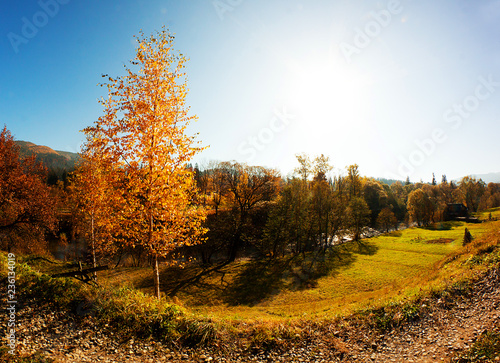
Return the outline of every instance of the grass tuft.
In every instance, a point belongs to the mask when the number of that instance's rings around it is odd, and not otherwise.
[[[217,330],[212,321],[208,319],[203,320],[190,318],[185,309],[165,301],[160,301],[153,297],[130,287],[111,288],[94,287],[82,284],[69,278],[52,278],[45,274],[35,271],[25,263],[16,265],[16,284],[19,301],[27,301],[35,298],[38,303],[48,305],[60,310],[65,310],[84,318],[94,319],[95,323],[103,328],[111,327],[118,333],[127,337],[135,336],[141,338],[146,338],[150,337],[167,342],[179,341],[188,345],[205,344],[215,339]],[[2,267],[1,272],[2,277],[6,276],[6,259],[4,254],[0,254]]]
[[[25,356],[12,355],[8,352],[10,348],[6,347],[0,347],[0,362],[13,363],[51,363],[55,360],[45,357],[44,353],[40,352]]]
[[[464,363],[487,362],[491,362],[500,360],[500,332],[494,331],[486,331],[481,334],[477,340],[467,352],[461,354],[456,362]]]

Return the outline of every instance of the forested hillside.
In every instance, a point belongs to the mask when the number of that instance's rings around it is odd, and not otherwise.
[[[79,154],[66,151],[56,151],[49,147],[35,144],[27,141],[14,141],[20,148],[19,152],[21,157],[26,157],[35,154],[37,161],[43,162],[43,164],[48,170],[48,178],[50,184],[55,184],[58,180],[62,180],[66,178],[66,174],[74,170],[77,162],[79,159]]]

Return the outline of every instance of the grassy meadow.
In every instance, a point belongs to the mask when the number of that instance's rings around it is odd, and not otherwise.
[[[492,221],[480,224],[472,224],[461,222],[441,222],[427,228],[411,228],[356,242],[350,242],[336,247],[324,256],[309,255],[263,261],[241,260],[230,264],[205,268],[194,265],[183,268],[171,267],[164,268],[161,275],[162,290],[170,301],[183,306],[197,315],[217,319],[239,321],[243,320],[276,321],[300,318],[332,318],[362,309],[380,306],[392,301],[404,300],[425,290],[436,289],[454,280],[467,277],[469,265],[464,262],[472,255],[471,247],[462,247],[464,231],[467,227],[476,241],[487,232],[499,230],[500,222]],[[100,282],[109,286],[128,285],[148,293],[153,293],[151,268],[119,268],[103,272],[100,276]],[[492,217],[500,218],[500,208],[492,211]],[[489,211],[479,217],[487,220]]]
[[[500,219],[500,208],[492,211],[493,220],[478,224],[468,224],[461,222],[438,223],[428,228],[412,228],[356,242],[350,242],[336,247],[326,255],[309,255],[263,261],[243,260],[228,264],[203,268],[196,264],[189,264],[185,268],[164,267],[161,275],[163,299],[159,301],[153,296],[152,269],[123,267],[100,272],[98,279],[100,287],[93,287],[69,278],[50,278],[50,274],[76,268],[68,263],[53,262],[38,256],[18,256],[16,271],[16,286],[19,302],[35,299],[40,306],[49,306],[79,314],[88,314],[99,329],[110,330],[126,340],[132,336],[159,339],[180,346],[199,346],[217,342],[216,346],[227,350],[236,345],[241,348],[272,347],[276,340],[292,342],[307,337],[311,331],[328,327],[331,323],[360,322],[384,331],[412,319],[419,314],[422,298],[451,295],[461,291],[466,293],[469,279],[480,277],[482,272],[500,264]],[[6,279],[7,254],[0,253],[0,279]],[[461,246],[465,228],[469,229],[474,239],[469,245]],[[498,337],[485,336],[485,344]],[[479,217],[488,219],[489,211]]]

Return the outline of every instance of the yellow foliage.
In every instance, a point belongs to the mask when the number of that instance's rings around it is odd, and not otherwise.
[[[202,225],[206,212],[192,203],[197,192],[192,171],[186,166],[194,155],[203,149],[195,139],[185,133],[187,125],[197,117],[188,115],[189,108],[185,102],[187,91],[185,75],[182,70],[186,61],[185,57],[173,51],[173,37],[164,30],[148,38],[140,33],[135,59],[130,63],[139,70],[126,69],[126,76],[114,78],[107,76],[108,98],[100,101],[104,108],[104,113],[93,126],[84,130],[87,136],[86,153],[109,166],[98,176],[109,181],[103,184],[106,190],[118,197],[119,210],[114,213],[111,223],[120,229],[114,232],[126,243],[143,247],[154,259],[156,265],[158,257],[165,256],[178,247],[186,244],[191,245],[198,242],[205,231]]]

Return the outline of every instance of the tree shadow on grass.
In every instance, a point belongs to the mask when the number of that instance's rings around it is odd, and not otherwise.
[[[452,229],[463,225],[463,222],[459,221],[446,221],[442,222],[439,222],[433,223],[427,226],[418,227],[426,230],[437,231],[447,231]]]
[[[292,268],[295,258],[293,257],[286,257],[288,258],[269,260],[270,259],[260,260],[256,260],[246,263],[243,269],[235,278],[225,291],[224,302],[230,305],[247,305],[251,306],[256,304],[267,297],[277,294],[286,287],[285,276]]]
[[[347,247],[349,252],[362,255],[369,255],[371,256],[377,253],[378,249],[377,245],[374,243],[368,240],[361,240],[359,241],[354,241],[348,246]]]
[[[216,265],[206,266],[191,264],[185,267],[175,266],[177,265],[170,266],[160,271],[160,283],[161,291],[170,297],[174,297],[182,290],[183,290],[195,287],[198,291],[207,290],[221,290],[222,288],[225,274],[224,268],[228,265],[228,262],[223,262]],[[144,278],[137,282],[136,287],[146,289],[153,288],[153,279],[151,275],[149,278]],[[221,285],[206,282],[207,277],[212,276],[218,274],[221,276]]]
[[[296,291],[314,288],[318,286],[318,280],[322,277],[336,275],[339,271],[355,262],[358,255],[374,255],[378,249],[375,244],[368,242],[351,242],[345,245],[336,246],[325,253],[312,253],[279,259],[269,260],[258,260],[247,263],[244,268],[227,288],[224,293],[224,302],[230,305],[247,305],[251,306],[259,303],[284,290]]]
[[[161,291],[171,298],[182,292],[185,296],[189,296],[190,303],[194,305],[203,305],[220,302],[233,306],[242,305],[253,306],[285,290],[296,291],[311,289],[318,286],[318,280],[325,276],[333,276],[356,261],[358,255],[374,255],[379,248],[373,243],[365,240],[356,242],[350,242],[330,248],[325,253],[311,252],[303,255],[289,256],[283,258],[254,260],[235,262],[230,263],[226,262],[211,266],[203,266],[192,264],[183,268],[172,266],[162,270],[160,275]],[[150,275],[136,282],[136,288],[153,289],[153,279]]]

